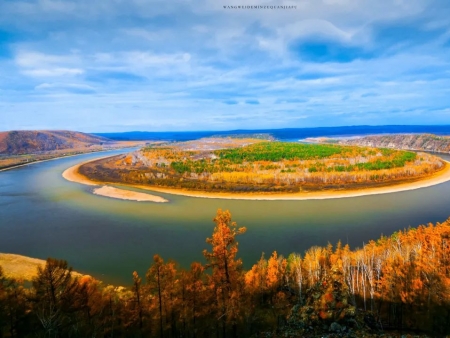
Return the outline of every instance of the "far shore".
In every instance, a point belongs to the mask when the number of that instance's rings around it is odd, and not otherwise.
[[[91,160],[81,163],[69,168],[63,172],[63,177],[70,181],[92,186],[113,184],[117,186],[132,187],[162,193],[192,197],[218,199],[253,200],[316,200],[355,197],[399,192],[419,189],[428,187],[450,181],[450,162],[443,160],[446,164],[445,168],[432,175],[413,182],[403,182],[381,187],[363,188],[356,190],[335,190],[291,193],[242,193],[220,192],[207,192],[167,188],[133,184],[122,184],[111,182],[99,182],[91,180],[78,172],[79,167],[83,164],[101,159],[101,158]]]
[[[48,159],[33,161],[25,163],[17,164],[9,166],[5,168],[1,168],[0,171],[0,172],[5,171],[11,170],[17,168],[25,166],[27,166],[39,163],[50,161],[59,159],[64,158],[75,157],[73,156],[83,155],[91,153],[95,153],[107,151],[108,150],[101,150],[103,151],[98,151],[82,153],[78,154],[68,155],[64,155],[53,157]]]
[[[90,151],[82,152],[77,154],[65,155],[57,155],[57,156],[46,159],[33,161],[25,163],[15,164],[7,167],[1,168],[0,167],[0,172],[10,170],[21,167],[49,161],[65,158],[68,158],[83,155],[90,154],[99,153],[117,150],[125,149],[129,148],[133,148],[135,146],[126,146],[128,147],[99,150]]]

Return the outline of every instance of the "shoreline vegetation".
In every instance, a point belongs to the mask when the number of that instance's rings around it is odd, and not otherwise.
[[[219,156],[231,158],[240,156],[239,160],[242,165],[242,156],[250,156],[256,160],[260,157],[274,157],[274,162],[265,161],[266,177],[271,174],[276,176],[287,175],[303,175],[294,159],[287,163],[284,158],[294,155],[276,155],[284,144],[244,139],[237,140],[221,139],[218,146],[214,139],[185,142],[175,145],[175,151],[166,145],[162,147],[148,147],[129,154],[98,159],[81,163],[66,170],[62,176],[71,181],[88,185],[111,185],[138,188],[144,190],[191,197],[230,199],[265,200],[300,200],[354,197],[412,190],[439,184],[450,180],[450,166],[448,162],[428,154],[407,152],[388,149],[349,147],[337,147],[333,145],[322,146],[313,150],[315,158],[300,165],[321,169],[306,174],[318,181],[322,176],[329,177],[351,176],[354,172],[344,172],[350,168],[357,171],[355,175],[368,177],[393,175],[392,181],[356,182],[345,184],[312,185],[314,190],[305,191],[302,187],[294,189],[269,191],[244,189],[239,191],[208,191],[192,188],[164,186],[164,181],[167,177],[168,168],[174,167],[180,171],[186,170],[181,168],[202,165],[200,172],[219,166],[214,160]],[[304,156],[310,156],[310,146],[294,145],[294,149],[290,152],[301,151]],[[349,159],[334,156],[343,152],[351,152],[353,157]],[[246,152],[246,146],[257,148],[260,153]],[[149,178],[159,184],[141,184]],[[109,197],[120,198],[119,194],[109,192]],[[185,155],[183,163],[173,160],[181,158],[180,154]],[[325,159],[321,162],[317,161],[318,154]],[[272,169],[279,166],[275,175]],[[228,167],[222,167],[222,171],[226,171]],[[407,176],[412,172],[416,176]],[[180,177],[180,182],[187,181]],[[333,163],[334,167],[330,167],[329,163]],[[187,155],[192,159],[186,160]],[[353,163],[346,166],[346,162]],[[364,172],[366,166],[369,170]],[[216,148],[211,149],[211,144]],[[223,149],[224,144],[228,145]],[[209,163],[207,159],[212,159]]]
[[[275,251],[266,258],[264,254],[248,269],[244,269],[243,261],[239,258],[237,236],[246,235],[247,229],[239,226],[232,218],[230,212],[219,209],[214,219],[215,227],[211,236],[205,240],[211,246],[203,251],[204,262],[192,262],[190,267],[182,267],[174,260],[165,260],[155,253],[144,278],[130,268],[130,282],[127,287],[108,285],[90,276],[75,274],[67,261],[49,258],[45,261],[17,255],[8,255],[36,269],[29,285],[23,283],[23,275],[16,279],[10,276],[10,264],[5,266],[0,253],[0,320],[0,335],[7,337],[167,337],[324,337],[403,337],[411,332],[416,337],[444,336],[449,334],[450,299],[449,254],[450,219],[441,223],[423,225],[398,231],[389,236],[383,236],[353,249],[339,242],[335,245],[329,244],[325,247],[313,246],[301,253],[293,252],[285,257]]]

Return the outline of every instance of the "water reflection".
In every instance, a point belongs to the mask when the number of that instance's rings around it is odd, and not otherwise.
[[[129,283],[133,269],[143,274],[148,267],[155,252],[167,259],[171,257],[187,268],[193,260],[203,260],[201,252],[206,247],[205,238],[211,235],[214,225],[212,220],[218,208],[229,209],[239,225],[246,226],[249,230],[239,238],[240,255],[248,269],[259,257],[263,251],[269,256],[274,249],[285,255],[293,251],[301,253],[312,245],[334,244],[339,240],[352,246],[359,246],[364,242],[406,227],[432,222],[443,221],[450,216],[450,182],[432,187],[398,193],[352,198],[306,201],[249,201],[205,199],[155,193],[171,201],[163,204],[144,202],[121,201],[91,194],[93,188],[66,181],[60,175],[66,168],[83,161],[100,155],[91,154],[41,163],[0,173],[0,251],[15,253],[41,258],[52,257],[67,259],[72,266],[79,271],[91,274],[108,282]]]

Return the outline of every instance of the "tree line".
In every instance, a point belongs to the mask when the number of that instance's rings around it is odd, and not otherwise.
[[[183,269],[174,261],[155,255],[145,277],[133,271],[128,288],[108,286],[89,276],[74,277],[67,261],[49,258],[29,285],[19,280],[7,278],[0,267],[0,337],[204,337],[319,336],[326,332],[332,332],[348,337],[357,337],[363,334],[376,334],[386,329],[417,330],[435,334],[450,334],[450,220],[397,232],[390,236],[366,243],[360,248],[353,250],[347,245],[312,247],[303,254],[293,253],[285,257],[274,252],[267,258],[263,255],[249,270],[245,270],[238,256],[238,243],[236,237],[246,232],[245,227],[239,227],[232,220],[230,212],[219,209],[214,219],[215,226],[212,236],[206,240],[212,248],[203,251],[204,262],[193,262],[189,269]]]

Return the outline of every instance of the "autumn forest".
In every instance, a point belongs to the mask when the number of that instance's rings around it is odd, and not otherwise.
[[[162,144],[153,144],[134,152],[84,164],[78,169],[81,174],[95,181],[155,186],[202,191],[255,192],[269,193],[278,192],[292,192],[345,189],[355,189],[396,183],[424,178],[445,168],[445,162],[430,154],[384,148],[362,147],[325,144],[306,144],[272,141],[257,139],[207,138],[194,141]]]
[[[450,333],[450,221],[407,229],[363,244],[361,248],[353,249],[339,243],[325,247],[313,247],[302,253],[293,253],[285,257],[274,252],[261,258],[247,272],[238,256],[238,236],[252,236],[232,220],[230,212],[219,209],[214,219],[215,227],[211,237],[206,239],[210,250],[203,250],[204,261],[191,263],[190,269],[183,269],[175,262],[155,255],[144,277],[130,272],[130,287],[109,286],[89,276],[76,277],[66,261],[49,258],[30,283],[5,277],[0,268],[0,337],[276,337],[280,336],[299,337],[321,336],[325,333],[333,337],[377,336],[381,332],[411,332],[441,335]]]

